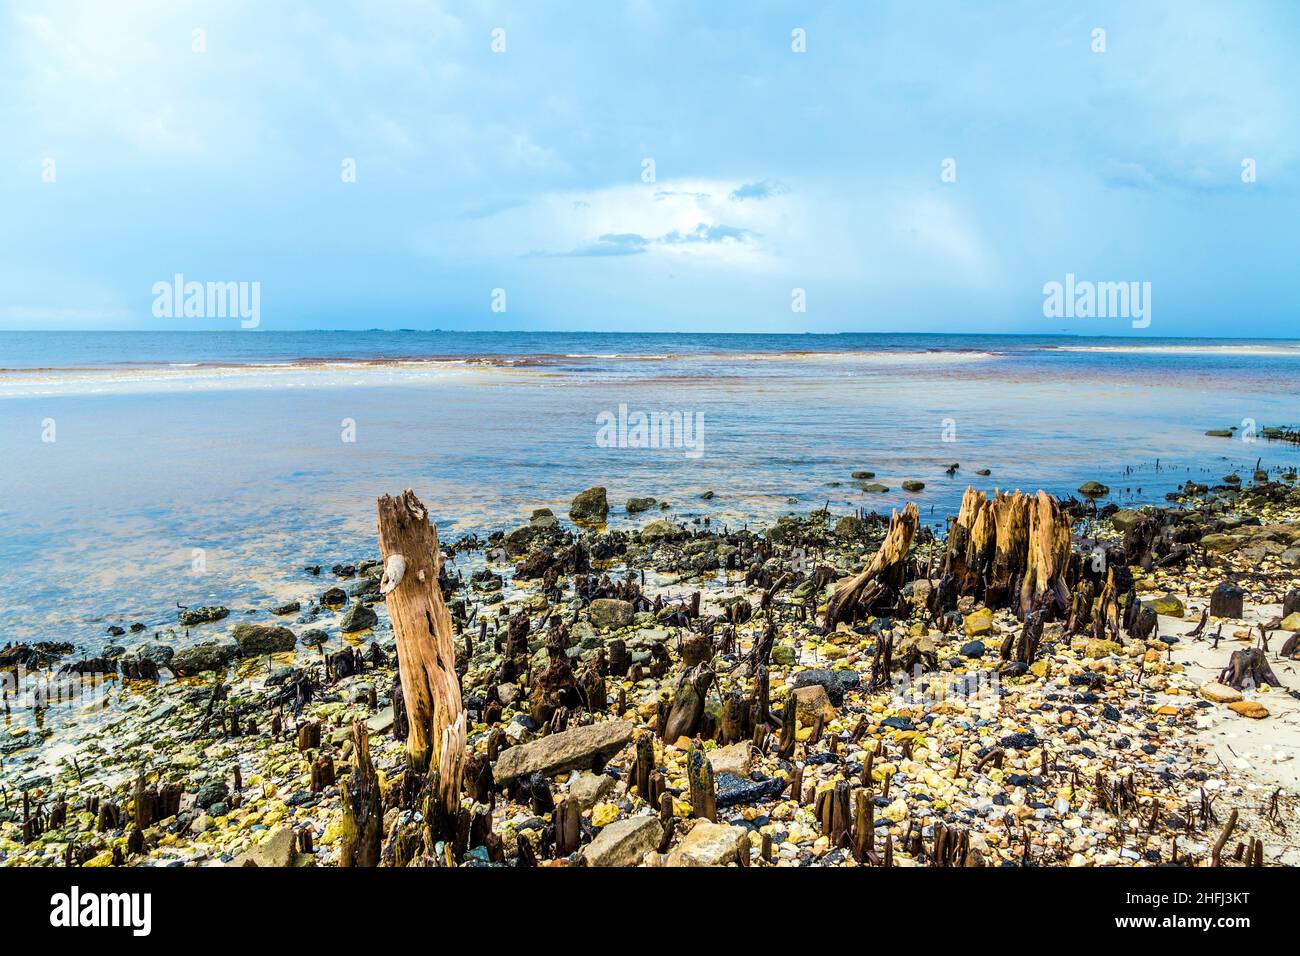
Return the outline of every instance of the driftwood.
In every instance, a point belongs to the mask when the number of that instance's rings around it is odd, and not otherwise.
[[[1218,682],[1240,691],[1248,685],[1259,686],[1266,684],[1281,687],[1280,682],[1271,669],[1264,651],[1258,648],[1251,648],[1232,652],[1228,666],[1219,675]]]
[[[459,802],[466,759],[466,720],[455,663],[455,648],[452,621],[439,584],[441,561],[436,530],[428,523],[428,511],[409,488],[400,497],[382,496],[378,501],[378,533],[385,569],[381,583],[397,645],[403,697],[408,726],[407,747],[411,767],[417,771],[437,770],[441,800],[447,813],[452,814]]]
[[[843,584],[835,591],[828,604],[825,621],[825,631],[832,631],[838,621],[851,620],[860,603],[868,608],[882,598],[896,596],[903,584],[909,550],[919,523],[918,513],[914,503],[909,503],[900,515],[896,510],[892,516],[889,530],[880,548],[862,572]]]

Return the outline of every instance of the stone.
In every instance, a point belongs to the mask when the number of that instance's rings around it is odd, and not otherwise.
[[[654,507],[657,503],[655,498],[651,497],[634,497],[627,500],[626,509],[628,514],[635,514],[647,511]]]
[[[1122,646],[1116,642],[1091,638],[1086,641],[1084,649],[1084,656],[1090,658],[1099,658],[1122,653]]]
[[[1078,493],[1088,498],[1104,497],[1110,493],[1110,489],[1101,482],[1094,480],[1089,480],[1079,487]]]
[[[978,637],[990,633],[993,626],[993,611],[987,608],[980,608],[964,618],[964,624],[967,637]]]
[[[494,768],[494,779],[498,782],[507,782],[521,776],[529,776],[535,773],[550,775],[582,768],[589,768],[598,761],[604,761],[619,751],[631,741],[634,728],[630,722],[619,720],[606,720],[548,735],[537,740],[506,749],[499,756]]]
[[[607,794],[612,790],[615,782],[613,778],[605,774],[583,773],[574,777],[569,786],[568,798],[576,802],[584,811],[594,806]]]
[[[706,755],[713,769],[715,777],[724,773],[730,774],[746,779],[751,773],[753,757],[751,741],[746,740],[724,747],[717,747],[710,751]]]
[[[187,677],[210,671],[224,671],[238,654],[238,646],[235,642],[223,640],[203,642],[175,653],[168,666],[179,677]]]
[[[392,729],[394,722],[394,708],[390,705],[383,708],[366,720],[366,725],[369,732],[375,734],[386,734]]]
[[[356,632],[374,628],[378,623],[378,614],[370,607],[361,603],[356,603],[340,618],[340,630],[346,633]]]
[[[1121,533],[1126,531],[1140,520],[1142,516],[1139,511],[1128,509],[1120,509],[1111,515],[1112,526]]]
[[[822,715],[826,721],[834,719],[836,715],[835,709],[831,704],[825,688],[819,684],[814,684],[796,688],[792,691],[796,702],[796,710],[799,721],[806,725],[812,725],[818,715]]]
[[[1262,719],[1269,716],[1269,712],[1261,703],[1254,701],[1238,700],[1228,704],[1228,707],[1239,715],[1252,719]]]
[[[229,609],[223,606],[204,606],[196,608],[186,608],[178,613],[178,622],[185,627],[189,627],[204,623],[210,623],[223,619],[229,615]]]
[[[863,485],[861,490],[865,493],[887,493],[890,489],[886,486],[879,483],[868,483],[870,484]]]
[[[292,651],[296,643],[294,632],[287,627],[264,624],[241,623],[233,627],[232,634],[238,646],[239,657],[247,657],[279,652]]]
[[[589,610],[590,621],[593,627],[600,629],[616,629],[626,627],[632,623],[634,614],[634,607],[630,602],[611,598],[599,598],[591,602]]]
[[[146,642],[134,648],[132,652],[132,657],[138,660],[148,660],[160,666],[168,665],[176,653],[174,649],[159,642]]]
[[[668,540],[677,540],[688,535],[686,530],[665,519],[657,519],[648,523],[640,532],[640,538],[643,543],[653,543]]]
[[[777,798],[789,783],[786,779],[775,777],[757,781],[726,772],[715,775],[716,793],[716,806],[720,808],[757,802]]]
[[[576,495],[571,503],[569,514],[570,518],[576,522],[603,524],[609,511],[606,490],[603,486],[597,486],[585,490]]]
[[[1160,597],[1144,602],[1159,615],[1181,618],[1185,615],[1185,604],[1177,597],[1169,592]]]
[[[799,688],[815,684],[822,686],[826,691],[832,705],[838,707],[842,705],[847,692],[859,688],[860,678],[856,672],[849,670],[833,670],[822,668],[816,668],[802,671],[795,675],[793,687]],[[823,653],[827,649],[823,647]]]
[[[925,483],[917,480],[906,480],[902,482],[902,490],[909,492],[919,492],[925,488]]]
[[[961,656],[969,658],[979,658],[985,656],[986,648],[983,642],[976,640],[963,645],[960,650]]]
[[[657,849],[663,836],[663,829],[657,818],[650,816],[639,816],[617,820],[604,827],[590,844],[582,848],[580,855],[588,867],[615,867],[636,866],[649,851]]]
[[[1241,544],[1240,539],[1234,535],[1223,533],[1211,533],[1201,537],[1199,543],[1201,547],[1216,553],[1225,554],[1235,551]]]
[[[1287,567],[1295,569],[1300,568],[1300,548],[1294,548],[1285,549],[1279,557],[1280,562]]]
[[[716,823],[700,818],[682,841],[668,856],[667,865],[673,867],[706,867],[723,866],[737,860],[741,837],[747,832],[744,828]]]
[[[1202,697],[1214,703],[1230,703],[1242,701],[1242,693],[1231,687],[1217,682],[1210,682],[1200,687],[1199,692]]]
[[[1280,629],[1293,632],[1300,631],[1300,611],[1296,611],[1286,616],[1280,624]]]
[[[256,846],[236,856],[229,865],[236,867],[248,866],[285,868],[293,865],[296,851],[296,836],[292,828],[281,827],[271,831],[270,836]]]

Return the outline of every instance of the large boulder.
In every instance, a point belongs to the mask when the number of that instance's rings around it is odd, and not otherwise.
[[[577,769],[586,769],[603,762],[623,748],[632,738],[633,724],[622,720],[607,720],[549,735],[528,743],[509,748],[500,754],[493,770],[494,779],[499,783],[534,774],[552,775]]]
[[[203,672],[218,671],[224,672],[237,655],[239,649],[237,644],[232,641],[225,640],[204,642],[175,653],[168,665],[178,677],[193,676]]]
[[[663,828],[655,816],[638,816],[617,820],[604,827],[592,842],[581,850],[581,856],[588,867],[622,867],[638,865],[648,851],[657,849],[663,835]]]
[[[239,657],[250,657],[279,652],[292,651],[296,643],[296,636],[288,627],[265,624],[242,623],[235,626],[231,633],[238,646]]]
[[[571,519],[577,522],[594,523],[599,524],[605,521],[609,509],[606,490],[603,486],[597,486],[585,490],[576,495],[572,501],[569,513]]]
[[[640,538],[643,543],[653,543],[666,540],[671,541],[686,537],[689,533],[684,529],[665,519],[657,519],[648,523],[640,532]]]

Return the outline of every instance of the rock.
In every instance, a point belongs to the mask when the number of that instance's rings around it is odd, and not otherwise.
[[[819,714],[827,721],[833,720],[836,715],[835,709],[831,704],[825,688],[819,684],[814,684],[796,688],[791,692],[795,695],[797,717],[804,725],[812,725]]]
[[[340,620],[340,630],[346,633],[356,632],[374,628],[378,623],[378,614],[370,607],[361,603],[356,603],[346,612]]]
[[[1279,558],[1280,561],[1284,566],[1292,568],[1300,568],[1300,548],[1293,547],[1283,551]]]
[[[964,624],[967,637],[977,637],[985,635],[992,631],[993,623],[993,611],[987,608],[980,608],[964,618]]]
[[[225,782],[220,779],[212,779],[200,786],[195,795],[195,803],[199,808],[204,809],[222,804],[228,799],[229,791]]]
[[[289,827],[279,827],[271,832],[269,837],[256,846],[238,855],[229,865],[236,867],[249,866],[283,868],[293,866],[297,840],[295,832]]]
[[[1202,697],[1214,703],[1230,703],[1242,701],[1242,693],[1231,687],[1217,682],[1210,682],[1200,687],[1199,692]]]
[[[709,490],[700,494],[699,497],[702,500],[712,500],[715,496],[715,491]]]
[[[638,816],[615,821],[602,829],[593,841],[579,852],[588,867],[622,867],[638,865],[647,852],[657,849],[663,835],[663,829],[657,818],[650,816]]]
[[[1252,719],[1262,719],[1269,716],[1269,712],[1261,703],[1254,701],[1239,700],[1228,704],[1229,709],[1244,717]]]
[[[715,777],[725,773],[746,779],[751,773],[753,756],[752,751],[752,743],[748,741],[742,741],[725,747],[718,747],[710,751],[706,755],[713,769]]]
[[[816,684],[825,688],[830,701],[836,707],[841,706],[848,691],[856,689],[860,684],[860,677],[856,672],[847,670],[833,670],[822,668],[800,671],[794,678],[794,687],[799,688]]]
[[[863,486],[861,490],[866,493],[886,493],[890,490],[888,487],[878,483],[871,483]]]
[[[145,642],[135,647],[132,652],[132,657],[138,660],[148,660],[160,666],[168,665],[174,656],[174,649],[159,642]]]
[[[1296,611],[1286,616],[1280,624],[1280,629],[1293,632],[1300,631],[1300,611]]]
[[[1211,533],[1201,537],[1199,543],[1201,547],[1216,553],[1225,554],[1233,552],[1240,546],[1241,542],[1236,536],[1225,533]]]
[[[634,728],[631,723],[621,720],[607,720],[549,735],[528,743],[509,748],[501,753],[494,767],[494,779],[498,782],[507,782],[518,777],[538,773],[549,775],[582,768],[590,768],[598,761],[606,760],[625,746],[631,740]]]
[[[1204,434],[1208,437],[1233,438],[1233,431],[1230,429],[1211,429],[1204,432]]]
[[[1120,532],[1124,532],[1134,525],[1140,520],[1142,516],[1140,512],[1129,509],[1121,509],[1111,515],[1111,521],[1114,528]]]
[[[386,734],[392,729],[394,722],[394,713],[392,705],[383,708],[366,720],[366,725],[369,732],[375,734]]]
[[[665,519],[657,519],[648,523],[640,532],[640,538],[643,543],[653,543],[666,540],[677,540],[687,536],[689,532]]]
[[[869,480],[875,478],[875,472],[865,470],[853,471],[851,477],[856,480]]]
[[[789,783],[786,779],[776,777],[757,781],[727,772],[716,773],[716,806],[721,808],[752,803],[777,798]]]
[[[199,673],[210,671],[224,671],[238,654],[238,646],[234,641],[223,641],[204,642],[175,653],[168,666],[179,677],[193,676]]]
[[[608,504],[606,490],[603,486],[597,486],[585,490],[576,495],[572,501],[569,513],[570,518],[577,522],[581,522],[599,524],[604,523],[608,513]]]
[[[275,606],[270,609],[270,612],[275,615],[288,615],[298,613],[301,609],[301,605],[299,601],[293,601]]]
[[[837,522],[834,529],[834,536],[845,539],[851,539],[863,536],[866,531],[866,525],[864,521],[855,515],[841,517]]]
[[[774,647],[771,652],[771,658],[774,663],[784,666],[791,666],[797,661],[797,654],[796,650],[792,644],[783,643]]]
[[[1160,615],[1182,618],[1185,614],[1185,607],[1182,601],[1176,596],[1171,593],[1167,593],[1161,597],[1145,602],[1153,610]]]
[[[705,819],[699,819],[679,845],[668,856],[667,865],[675,867],[705,867],[722,866],[737,860],[741,838],[747,831],[740,827],[715,823]]]
[[[296,637],[293,631],[286,627],[263,624],[242,623],[233,627],[232,634],[238,646],[238,656],[247,657],[279,652],[292,651],[296,643]]]
[[[594,806],[608,793],[612,790],[615,782],[613,778],[605,774],[582,773],[574,777],[570,784],[568,792],[568,799],[575,801],[584,811]]]
[[[902,482],[902,490],[909,492],[919,492],[925,488],[925,483],[917,480],[906,480]]]
[[[976,640],[963,645],[960,650],[961,656],[969,658],[980,658],[984,656],[986,648],[983,642]]]
[[[1122,646],[1116,642],[1091,638],[1086,641],[1084,649],[1084,656],[1090,658],[1099,658],[1122,653]]]
[[[229,609],[223,606],[204,606],[196,608],[187,608],[179,612],[178,621],[182,626],[189,627],[204,623],[210,623],[223,619],[229,615]]]
[[[598,629],[616,629],[629,626],[633,622],[634,608],[630,602],[611,598],[599,598],[591,602],[589,610],[589,616],[592,626]]]
[[[1110,489],[1105,485],[1095,480],[1089,480],[1078,489],[1078,493],[1088,498],[1093,498],[1104,497],[1110,493]]]
[[[1230,582],[1224,582],[1214,589],[1211,596],[1209,612],[1213,617],[1239,619],[1243,616],[1244,602],[1244,592],[1238,587]]]
[[[627,513],[631,514],[635,514],[647,511],[654,507],[657,503],[655,498],[651,497],[635,497],[628,500],[626,506]]]

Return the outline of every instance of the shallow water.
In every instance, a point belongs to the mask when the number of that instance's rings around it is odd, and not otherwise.
[[[573,493],[594,483],[607,485],[617,525],[627,497],[647,494],[672,503],[671,515],[735,524],[828,504],[835,513],[889,509],[912,499],[935,522],[954,509],[966,485],[1073,492],[1084,479],[1102,479],[1121,503],[1156,501],[1187,479],[1215,482],[1232,470],[1296,465],[1295,446],[1205,437],[1207,428],[1297,424],[1297,343],[955,336],[775,336],[325,332],[321,333],[0,333],[0,640],[71,640],[91,653],[107,644],[106,626],[141,621],[152,630],[175,624],[175,604],[223,603],[238,611],[317,594],[327,583],[302,573],[304,565],[354,561],[374,554],[374,498],[410,486],[427,502],[444,536],[516,526],[542,505],[563,514]],[[603,447],[598,438],[600,413],[617,415],[620,406],[703,417],[700,448]],[[892,491],[865,495],[849,475],[865,468]],[[922,493],[902,495],[901,480],[925,481]]]

